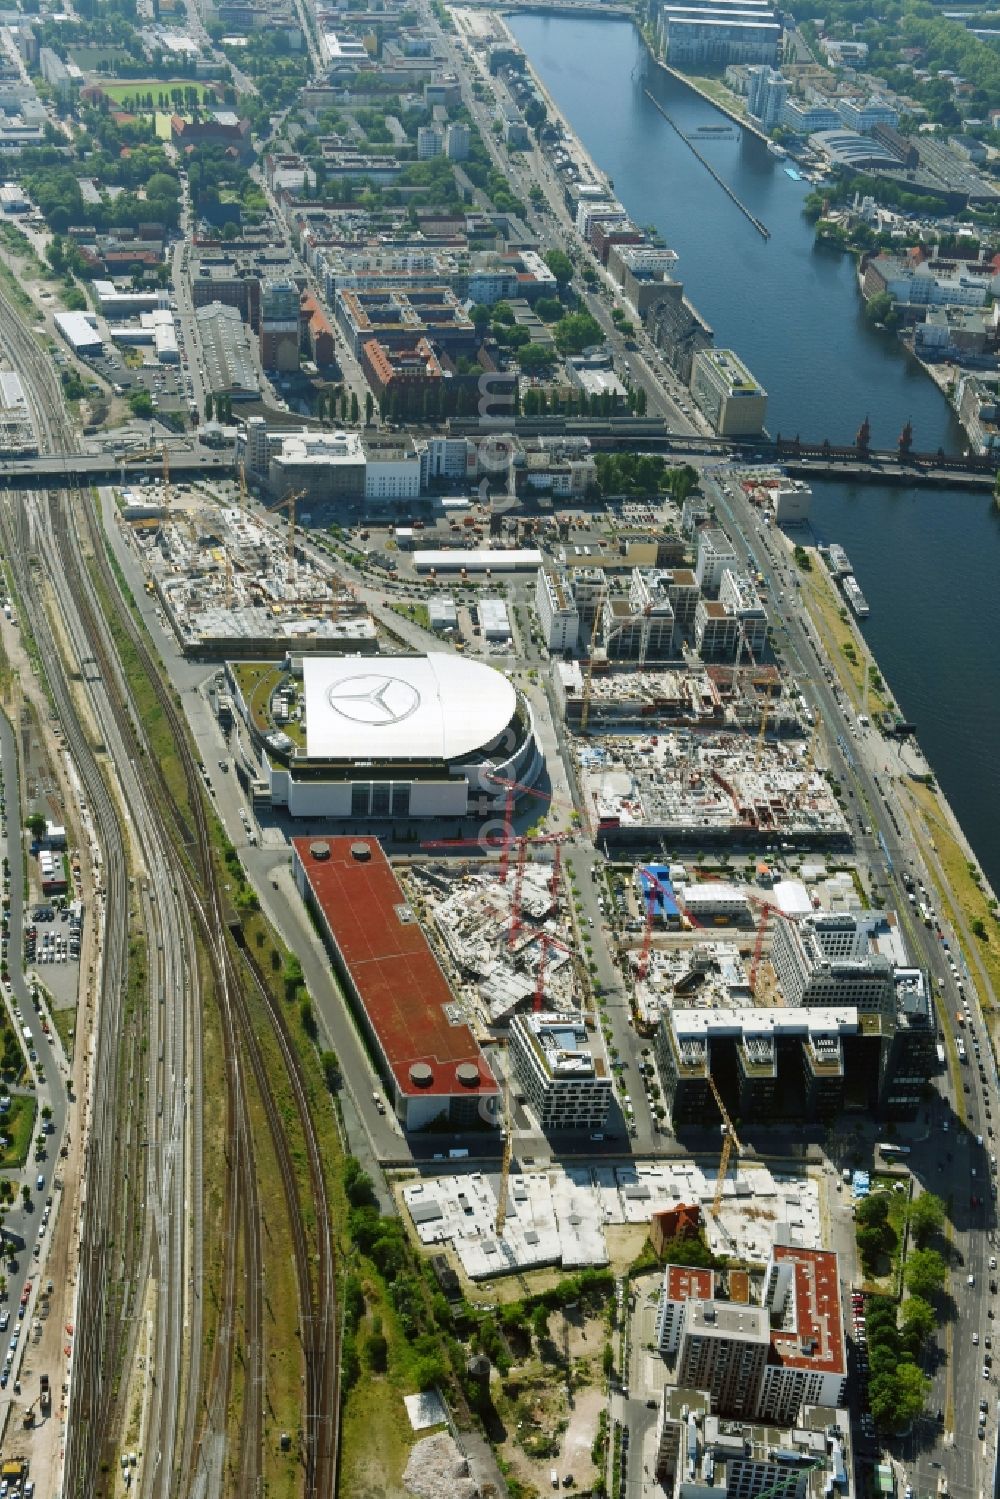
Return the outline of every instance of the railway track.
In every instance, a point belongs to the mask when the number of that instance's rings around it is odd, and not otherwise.
[[[246,1357],[239,1453],[224,1455],[241,1493],[256,1493],[262,1474],[262,1410],[264,1379],[264,1263],[256,1162],[244,1065],[249,1066],[282,1180],[294,1257],[305,1373],[303,1436],[304,1494],[327,1497],[335,1492],[339,1428],[339,1377],[336,1268],[325,1179],[303,1073],[290,1033],[260,969],[243,944],[226,937],[231,915],[221,891],[201,782],[184,721],[142,631],[119,593],[99,519],[87,493],[67,491],[50,498],[44,531],[53,537],[58,557],[49,557],[49,575],[59,568],[78,624],[77,654],[95,663],[122,743],[134,749],[132,766],[164,848],[170,848],[173,889],[199,933],[220,1013],[226,1069],[228,1130],[222,1310],[210,1369],[200,1378],[200,1348],[192,1347],[183,1417],[164,1411],[162,1391],[152,1419],[153,1439],[172,1424],[168,1458],[144,1469],[143,1493],[153,1496],[220,1493],[238,1320],[242,1320]],[[88,1174],[77,1364],[66,1456],[66,1495],[99,1493],[100,1462],[113,1446],[122,1418],[115,1383],[128,1346],[127,1321],[138,1313],[142,1262],[158,1254],[163,1277],[178,1222],[149,1235],[122,1265],[118,1313],[105,1299],[108,1244],[104,1225],[113,1214],[121,1160],[107,1147],[120,1073],[106,1039],[116,1034],[124,988],[127,905],[125,846],[114,803],[76,715],[46,612],[28,562],[33,538],[23,535],[28,506],[21,502],[20,536],[6,535],[9,555],[19,551],[18,586],[46,664],[52,660],[53,694],[98,819],[108,872],[108,904],[122,915],[114,948],[104,948],[105,1006],[98,1070],[102,1122]],[[183,771],[189,814],[177,807],[130,697],[81,547],[82,536],[89,540],[90,563],[111,603],[114,618],[152,686]],[[54,450],[69,450],[68,438],[44,413],[61,410],[61,396],[48,362],[0,296],[0,314],[7,312],[3,341],[17,345],[18,364],[36,387],[40,433]],[[251,1004],[263,1007],[273,1029],[308,1163],[310,1213],[299,1196],[292,1145],[257,1031]],[[200,1111],[192,1111],[199,1142],[192,1175],[200,1205]],[[160,1331],[160,1353],[179,1346],[165,1327]],[[120,1195],[117,1216],[128,1225],[129,1201]],[[195,1022],[193,1053],[200,1060],[200,1029]],[[175,1242],[172,1263],[184,1260]],[[15,524],[9,512],[4,519],[5,532]]]

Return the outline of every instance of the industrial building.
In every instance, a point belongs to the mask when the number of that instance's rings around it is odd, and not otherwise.
[[[589,1034],[582,1015],[569,1013],[533,1012],[515,1015],[510,1026],[509,1055],[514,1074],[543,1130],[602,1130],[612,1102],[612,1080],[606,1061],[599,1053],[598,1031]]]
[[[31,456],[37,454],[37,439],[34,423],[20,376],[15,372],[0,369],[0,454],[6,457]]]
[[[302,662],[303,686],[295,714],[276,721],[272,704],[236,691],[233,695],[260,757],[272,804],[285,807],[293,817],[325,817],[364,821],[487,814],[505,799],[505,781],[532,784],[543,766],[530,705],[506,676],[481,662],[435,653],[424,656],[382,657],[375,661],[346,657],[309,657]]]
[[[71,312],[58,312],[53,315],[53,321],[57,330],[76,355],[87,357],[99,356],[103,348],[103,339],[98,329],[97,320],[95,314],[73,311]]]
[[[253,400],[259,396],[259,382],[246,328],[237,309],[219,302],[213,302],[196,310],[195,318],[198,340],[204,357],[206,389],[214,396],[223,395],[235,400]]]
[[[744,363],[733,351],[726,349],[701,349],[693,356],[690,386],[693,398],[721,437],[759,436],[764,430],[767,396]]]
[[[293,839],[293,872],[299,892],[307,902],[333,960],[338,976],[368,1043],[400,1124],[407,1130],[466,1130],[496,1126],[497,1083],[472,1033],[456,1014],[450,987],[378,841],[341,837],[323,840]]]

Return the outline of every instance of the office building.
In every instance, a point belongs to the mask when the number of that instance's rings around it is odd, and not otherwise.
[[[731,349],[701,349],[693,358],[690,388],[694,399],[720,436],[758,436],[763,431],[767,397],[746,366]]]
[[[686,0],[666,0],[660,6],[658,33],[667,63],[679,68],[709,65],[722,68],[735,64],[776,64],[782,29],[769,5],[751,0]]]
[[[344,992],[363,1033],[399,1123],[408,1131],[461,1129],[497,1124],[497,1085],[488,1064],[468,1026],[453,1021],[454,995],[377,839],[338,837],[327,840],[292,839],[295,884],[313,915]]]
[[[861,1012],[892,1013],[895,997],[892,959],[877,948],[880,934],[889,930],[881,913],[859,913],[816,913],[798,920],[777,919],[772,933],[771,958],[786,1005],[791,1007],[808,1006],[839,1007],[852,1004]]]
[[[536,577],[535,604],[542,635],[547,648],[553,652],[575,651],[579,643],[580,617],[567,580],[561,573],[540,568]]]
[[[748,653],[751,659],[759,659],[767,645],[767,617],[755,585],[747,575],[734,568],[724,568],[719,593],[719,601],[736,620],[743,652]]]
[[[300,293],[294,281],[289,278],[264,280],[261,292],[260,325],[260,352],[263,369],[271,371],[290,372],[298,369],[300,346]]]
[[[702,593],[710,597],[717,595],[720,589],[724,572],[728,569],[735,571],[738,565],[735,549],[724,532],[719,527],[707,527],[698,532],[695,578]]]
[[[589,1034],[581,1014],[553,1012],[533,1012],[515,1015],[510,1025],[509,1057],[514,1077],[544,1130],[570,1129],[595,1131],[603,1128],[612,1100],[612,1082],[606,1062],[598,1053],[597,1032]]]

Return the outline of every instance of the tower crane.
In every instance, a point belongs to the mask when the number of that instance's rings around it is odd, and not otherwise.
[[[723,1193],[725,1179],[730,1159],[734,1150],[741,1154],[743,1148],[737,1137],[734,1127],[710,1070],[707,1074],[708,1084],[723,1120],[723,1142],[716,1187],[711,1210],[713,1216],[718,1220]]]
[[[503,1090],[504,1130],[502,1162],[495,1223],[495,1231],[497,1238],[501,1236],[505,1224],[509,1184],[509,1179],[512,1161],[512,1124],[510,1106],[510,1053],[508,1047],[504,1075]]]
[[[762,757],[766,730],[772,706],[772,688],[773,684],[769,684],[767,695],[762,709],[760,725],[754,759],[754,769],[758,768]]]
[[[289,490],[280,500],[266,507],[267,513],[277,512],[286,509],[288,513],[288,525],[287,558],[290,569],[294,561],[296,530],[296,508],[298,501],[306,495],[307,491],[303,489],[298,491]]]
[[[601,588],[598,595],[589,647],[588,659],[584,676],[581,704],[580,733],[585,733],[588,725],[591,697],[593,665],[602,611],[605,599],[606,589]]]
[[[654,915],[654,902],[651,898],[651,891],[647,888],[644,894],[644,920],[643,939],[637,971],[637,979],[641,981],[646,977],[650,961]],[[638,872],[640,880],[645,879],[653,889],[664,895],[668,893],[664,884],[649,867],[641,866]],[[698,923],[674,892],[672,896],[688,923],[696,926]]]
[[[779,906],[747,890],[747,897],[752,903],[760,908],[761,914],[757,929],[749,977],[751,990],[756,993],[758,975],[762,956],[765,937],[769,928],[770,919],[772,915],[794,924],[794,918]]]

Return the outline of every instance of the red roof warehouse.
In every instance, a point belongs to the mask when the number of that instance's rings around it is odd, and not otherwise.
[[[369,838],[334,837],[327,840],[293,839],[293,867],[297,886],[316,916],[325,941],[393,1099],[397,1115],[407,1129],[423,1129],[446,1115],[448,1128],[464,1128],[481,1121],[496,1124],[497,1083],[469,1027],[450,1018],[455,997],[378,841]]]

